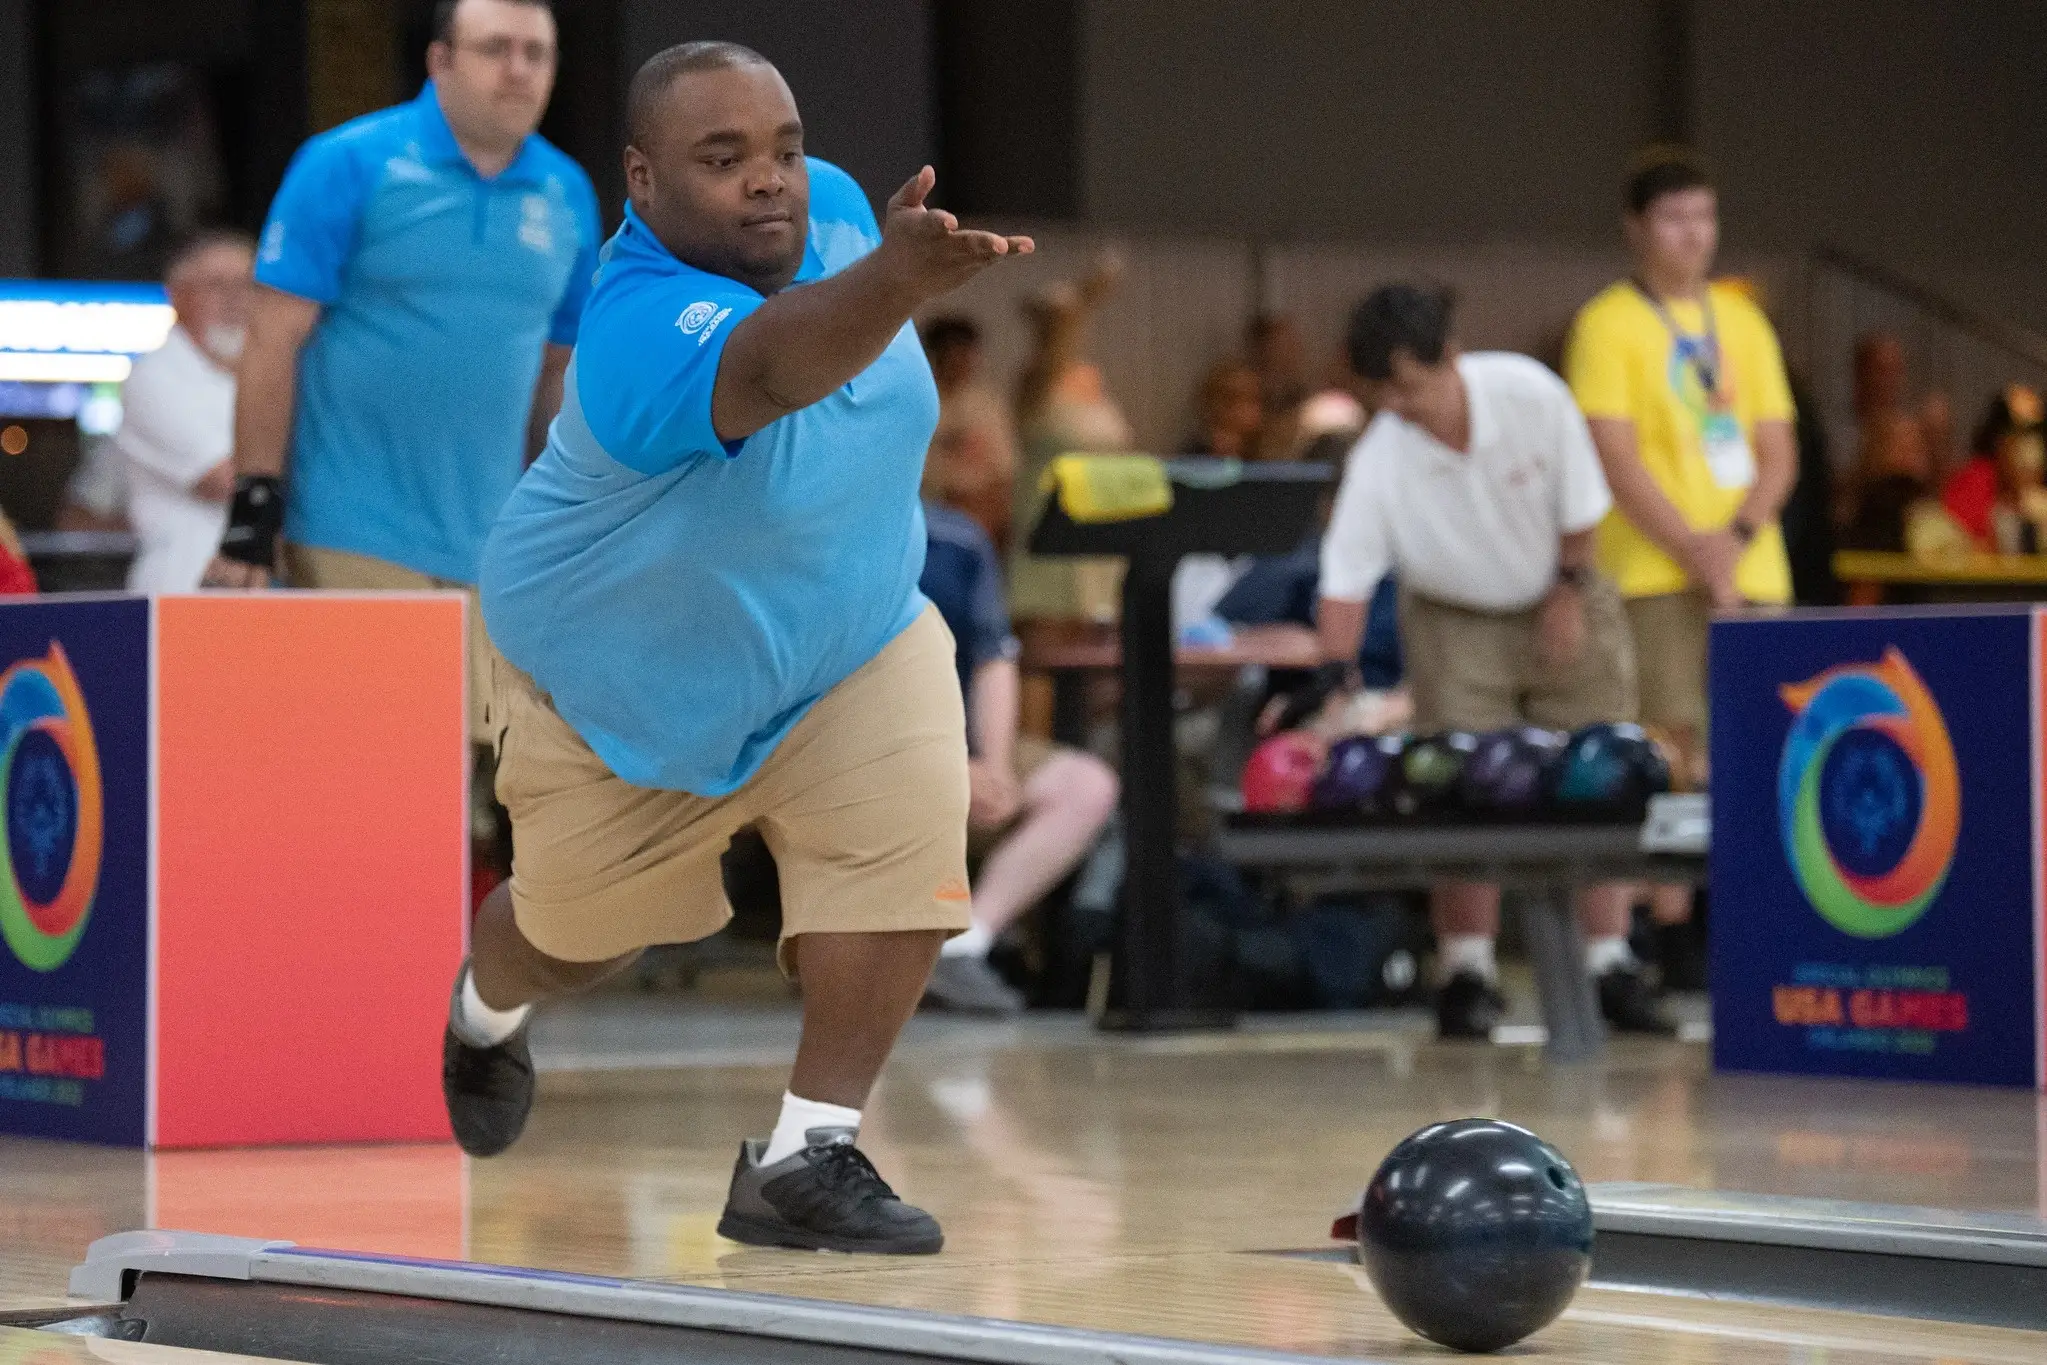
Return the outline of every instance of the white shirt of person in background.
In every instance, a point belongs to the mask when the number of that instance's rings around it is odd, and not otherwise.
[[[1388,411],[1378,413],[1351,452],[1323,547],[1320,592],[1324,598],[1367,600],[1387,571],[1398,570],[1403,589],[1446,604],[1495,613],[1513,613],[1538,605],[1556,581],[1560,537],[1591,529],[1604,517],[1612,501],[1585,421],[1564,381],[1534,359],[1504,352],[1475,352],[1456,358],[1471,408],[1469,451],[1455,451],[1421,428]]]
[[[195,592],[224,531],[234,480],[232,460],[236,365],[244,340],[254,258],[253,245],[240,237],[217,235],[200,239],[174,257],[165,283],[179,320],[162,348],[139,359],[124,389],[124,422],[112,442],[127,466],[129,519],[140,546],[127,581],[131,592]]]

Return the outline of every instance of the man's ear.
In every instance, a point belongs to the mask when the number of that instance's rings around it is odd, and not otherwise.
[[[628,193],[642,193],[651,185],[651,163],[644,153],[635,146],[628,144],[623,152],[623,167]]]
[[[437,78],[442,75],[451,67],[454,54],[451,46],[447,41],[437,40],[429,44],[426,55],[427,72],[430,77]]]

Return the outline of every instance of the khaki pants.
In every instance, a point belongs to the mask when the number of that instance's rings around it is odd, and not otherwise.
[[[1538,645],[1538,607],[1511,613],[1489,612],[1443,603],[1403,589],[1400,602],[1400,630],[1417,731],[1502,729],[1522,722],[1566,730],[1592,724],[1633,720],[1637,709],[1636,658],[1617,590],[1604,577],[1594,577],[1583,590],[1587,632],[1579,657],[1568,667],[1553,670],[1541,661]]]
[[[288,543],[284,548],[284,562],[291,588],[365,592],[457,590],[467,593],[467,685],[471,742],[488,745],[493,738],[485,719],[489,696],[488,643],[475,586],[433,577],[391,562],[350,552]]]
[[[757,827],[775,858],[782,897],[782,964],[791,970],[790,940],[803,934],[966,929],[971,901],[966,862],[968,782],[964,716],[951,635],[934,609],[929,609],[870,662],[815,703],[744,787],[721,799],[636,786],[615,776],[524,673],[492,652],[493,719],[500,732],[497,789],[514,826],[513,909],[521,935],[545,956],[567,962],[600,962],[650,945],[695,941],[716,932],[730,919],[719,860],[736,832]]]
[[[1704,593],[1688,592],[1627,599],[1626,608],[1639,664],[1642,719],[1647,724],[1690,732],[1703,747],[1708,728],[1707,659],[1711,606]]]

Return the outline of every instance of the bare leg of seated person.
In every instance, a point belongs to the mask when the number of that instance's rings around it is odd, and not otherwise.
[[[946,944],[928,990],[935,1003],[966,1011],[1005,1014],[1021,1009],[1023,1000],[986,965],[987,954],[999,935],[1039,901],[1086,857],[1115,809],[1120,787],[1114,771],[1092,754],[1063,749],[1050,756],[1024,783],[1020,813],[1008,831],[986,856],[973,889],[972,927]]]

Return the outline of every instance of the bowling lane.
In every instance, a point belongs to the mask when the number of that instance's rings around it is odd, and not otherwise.
[[[1406,1023],[1321,1017],[1229,1035],[1146,1040],[1101,1038],[1073,1020],[974,1028],[923,1020],[877,1096],[865,1142],[892,1180],[946,1221],[950,1246],[938,1261],[899,1263],[747,1251],[713,1235],[735,1144],[772,1110],[783,1082],[781,1037],[757,1055],[734,1043],[715,1055],[732,1064],[547,1073],[532,1132],[504,1159],[470,1164],[445,1147],[141,1153],[0,1140],[0,1303],[62,1294],[65,1274],[94,1237],[147,1224],[296,1240],[304,1244],[684,1281],[776,1293],[1336,1353],[1395,1355],[1422,1350],[1341,1267],[1244,1253],[1314,1248],[1395,1141],[1431,1120],[1484,1113],[1523,1123],[1557,1143],[1588,1181],[1627,1180],[1959,1208],[2038,1208],[2040,1100],[2012,1092],[1711,1076],[1702,1048],[1625,1042],[1594,1066],[1548,1069],[1532,1049],[1442,1048]],[[1566,1360],[1796,1360],[2047,1359],[2047,1344],[2018,1334],[1592,1290],[1529,1347]],[[621,996],[588,1007],[641,1021],[647,1043],[682,1053],[734,1023]],[[790,1022],[775,1013],[760,1022],[769,1034]]]
[[[251,1365],[255,1358],[137,1343],[79,1339],[55,1334],[0,1327],[0,1365]]]

